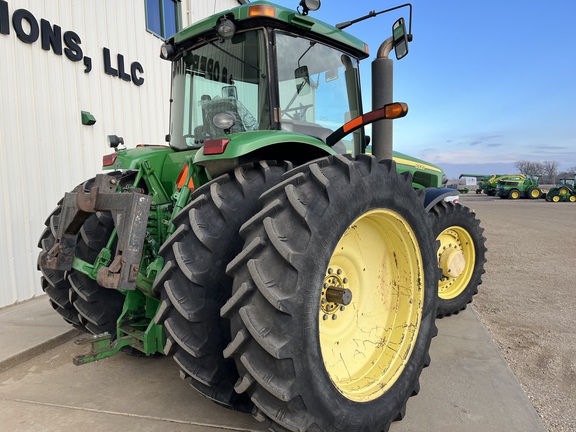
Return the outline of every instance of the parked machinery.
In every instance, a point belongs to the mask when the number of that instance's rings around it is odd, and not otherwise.
[[[543,196],[543,192],[539,185],[539,176],[527,175],[522,179],[500,179],[497,184],[496,195],[503,199],[517,199],[522,198],[537,199]]]
[[[358,63],[368,57],[366,44],[341,30],[350,23],[332,27],[307,15],[319,7],[319,1],[301,0],[299,12],[259,0],[212,16],[176,34],[162,46],[162,57],[173,62],[169,145],[120,149],[118,137],[110,137],[115,153],[104,157],[105,174],[98,174],[67,194],[48,218],[39,245],[43,287],[53,307],[72,325],[95,335],[92,355],[76,357],[77,365],[128,350],[150,355],[161,353],[173,356],[183,375],[198,392],[223,406],[251,413],[274,430],[307,431],[334,430],[387,431],[392,421],[403,416],[408,398],[418,392],[420,372],[429,363],[428,348],[436,332],[435,317],[460,312],[473,297],[484,273],[485,251],[483,232],[473,212],[457,203],[457,192],[441,188],[442,170],[419,160],[392,153],[391,146],[375,128],[372,139],[376,157],[365,154],[367,143],[363,125],[404,117],[409,109],[405,103],[386,103],[367,113],[362,111]],[[393,47],[398,58],[405,56],[411,35],[399,18],[376,60],[385,60]],[[374,74],[373,88],[392,75]]]
[[[550,189],[546,195],[546,201],[551,202],[576,202],[576,189],[575,184],[576,178],[562,178],[557,185]]]

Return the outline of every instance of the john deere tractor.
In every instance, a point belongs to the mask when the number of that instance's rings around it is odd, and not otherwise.
[[[576,178],[561,178],[558,184],[549,190],[546,195],[546,201],[551,202],[576,202],[576,188],[575,186]]]
[[[526,176],[522,174],[495,174],[491,175],[471,174],[461,174],[459,178],[466,177],[476,177],[479,181],[478,186],[475,193],[479,194],[483,193],[489,196],[497,196],[497,189],[499,181],[520,181],[525,180]]]
[[[529,175],[525,175],[523,179],[500,179],[497,183],[496,195],[503,199],[513,199],[513,200],[521,198],[538,199],[543,195],[543,191],[539,186],[539,179],[537,176]]]
[[[368,57],[368,46],[341,29],[353,22],[333,27],[307,15],[319,7],[319,1],[301,0],[298,12],[260,0],[219,13],[177,33],[162,46],[161,57],[172,62],[172,82],[169,145],[121,149],[119,137],[110,137],[115,152],[103,158],[104,171],[67,193],[47,220],[40,242],[41,283],[53,306],[71,325],[95,335],[91,354],[74,358],[78,365],[125,351],[149,356],[160,353],[172,356],[191,385],[201,394],[226,407],[249,412],[274,430],[309,431],[347,430],[386,431],[393,420],[403,417],[408,397],[418,392],[420,371],[429,363],[428,348],[436,332],[435,317],[459,312],[472,300],[484,270],[484,236],[474,213],[458,203],[455,190],[441,188],[443,171],[429,164],[397,153],[393,157],[391,141],[377,126],[407,115],[407,104],[387,102],[366,113],[362,108],[359,81],[359,61]],[[390,65],[388,54],[393,48],[398,58],[406,54],[411,35],[400,18],[374,60]],[[374,122],[372,141],[375,156],[368,155],[364,126]],[[391,74],[374,73],[374,89],[381,89]]]

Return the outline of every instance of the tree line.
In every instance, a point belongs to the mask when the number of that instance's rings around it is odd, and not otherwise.
[[[571,167],[566,171],[559,171],[559,162],[555,161],[549,161],[537,162],[521,160],[516,162],[515,163],[515,167],[521,174],[528,175],[534,175],[540,177],[542,183],[549,183],[556,184],[558,178],[574,178],[576,175],[576,166]]]

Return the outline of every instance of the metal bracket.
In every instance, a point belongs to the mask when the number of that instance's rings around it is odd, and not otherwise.
[[[111,339],[111,334],[105,333],[100,335],[91,337],[81,338],[74,341],[75,345],[91,345],[90,353],[86,355],[78,355],[73,358],[73,363],[77,366],[92,362],[112,356],[118,353],[123,347],[131,345],[132,339],[131,337],[120,338],[113,341]]]
[[[86,183],[77,188],[76,192],[65,194],[59,221],[55,244],[51,249],[40,256],[38,263],[42,266],[59,270],[71,270],[78,234],[82,226],[91,214],[97,211],[110,211],[118,234],[118,242],[114,261],[107,267],[103,267],[98,271],[97,280],[100,285],[108,288],[130,290],[135,289],[147,226],[148,217],[151,201],[151,197],[136,190],[125,193],[117,193],[118,178],[104,174],[97,174],[88,193],[84,191],[88,189]]]

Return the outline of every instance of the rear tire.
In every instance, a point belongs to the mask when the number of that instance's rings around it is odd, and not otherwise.
[[[88,331],[80,321],[77,310],[75,309],[70,300],[70,285],[65,271],[60,271],[38,266],[42,274],[41,279],[41,285],[43,290],[47,295],[49,299],[49,303],[56,312],[61,315],[64,320],[76,328],[83,331]],[[43,251],[47,251],[51,249],[55,242],[55,235],[58,227],[61,210],[61,202],[59,202],[55,210],[51,213],[46,221],[46,227],[41,236],[38,245]]]
[[[375,158],[360,154],[355,161],[342,156],[331,156],[306,164],[287,173],[284,180],[261,197],[263,209],[243,226],[244,250],[228,265],[228,273],[234,277],[233,295],[222,309],[222,316],[230,319],[233,340],[223,353],[234,360],[242,377],[236,385],[236,392],[249,395],[256,406],[254,416],[261,421],[271,420],[276,426],[293,431],[329,431],[334,430],[387,431],[392,421],[403,417],[407,399],[418,392],[421,369],[429,363],[428,348],[436,330],[434,321],[437,286],[437,269],[429,220],[424,210],[424,194],[413,191],[410,177],[397,175],[393,161],[377,163]],[[345,306],[347,294],[335,295],[340,284],[352,294],[351,304]]]
[[[191,377],[190,384],[203,395],[221,405],[242,411],[248,411],[253,407],[247,396],[235,394],[234,389],[238,376],[234,361],[223,358],[222,351],[230,340],[229,323],[220,318],[219,310],[230,295],[233,280],[225,273],[226,264],[241,250],[243,242],[238,232],[241,225],[260,208],[258,198],[262,192],[278,182],[283,174],[292,166],[287,163],[278,165],[274,162],[261,162],[236,168],[233,172],[216,178],[195,191],[189,205],[182,210],[174,220],[176,231],[161,247],[160,254],[165,260],[165,266],[155,282],[154,289],[161,292],[162,303],[154,321],[165,326],[167,339],[164,351],[166,355],[172,354],[181,369],[184,378]]]
[[[459,204],[441,202],[430,211],[433,219],[434,234],[439,244],[437,255],[439,266],[442,272],[438,287],[437,317],[440,318],[458,313],[466,308],[478,291],[478,286],[482,284],[482,276],[485,272],[484,268],[486,248],[482,229],[479,221],[470,209]]]
[[[509,198],[513,200],[516,200],[520,198],[520,192],[518,190],[512,189],[509,193]]]
[[[109,333],[114,339],[116,336],[117,324],[116,322],[122,312],[125,296],[119,291],[102,287],[95,280],[72,268],[67,277],[71,287],[71,300],[78,313],[81,321],[91,333],[95,334]],[[76,256],[90,263],[94,262],[100,250],[106,246],[114,227],[114,223],[110,212],[96,212],[87,219],[81,229],[76,250]]]

